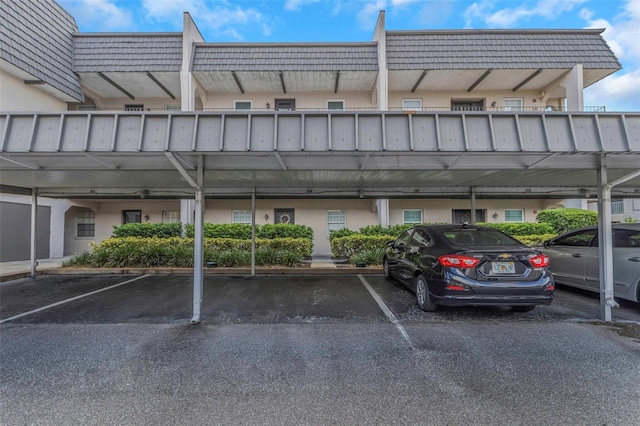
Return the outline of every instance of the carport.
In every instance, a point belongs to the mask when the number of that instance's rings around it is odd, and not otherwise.
[[[362,111],[244,112],[219,113],[178,112],[0,113],[2,191],[32,195],[32,207],[37,206],[37,196],[57,198],[195,198],[194,292],[192,324],[200,321],[203,281],[203,227],[205,198],[251,198],[255,217],[255,197],[335,198],[339,197],[366,198],[469,198],[474,213],[476,197],[527,198],[533,197],[576,198],[598,193],[600,249],[601,320],[611,321],[611,309],[614,305],[610,205],[612,195],[621,198],[640,197],[640,113],[482,112],[401,112]],[[32,274],[35,274],[35,234],[36,208],[32,208]]]

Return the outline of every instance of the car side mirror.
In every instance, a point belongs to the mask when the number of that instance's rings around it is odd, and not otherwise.
[[[390,248],[394,248],[395,242],[396,241],[391,240],[393,241],[388,241],[386,244],[386,246]]]
[[[543,246],[548,247],[552,245],[552,242],[549,240],[543,242]]]

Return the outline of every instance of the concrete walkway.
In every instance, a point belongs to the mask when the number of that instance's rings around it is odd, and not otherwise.
[[[0,263],[0,282],[26,277],[30,276],[31,268],[31,261],[29,260],[5,262]],[[61,267],[63,262],[71,258],[71,256],[66,256],[68,257],[49,259],[41,259],[37,260],[36,272],[42,272],[42,271]]]

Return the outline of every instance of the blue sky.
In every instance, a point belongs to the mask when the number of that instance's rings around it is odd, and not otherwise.
[[[379,10],[386,10],[386,29],[391,30],[521,28],[541,29],[552,28],[574,29],[585,28],[605,28],[604,37],[622,64],[622,70],[585,90],[585,106],[606,106],[609,111],[640,111],[640,0],[367,0],[266,0],[260,1],[216,0],[56,0],[75,17],[81,32],[166,31],[182,31],[182,11],[189,11],[207,42],[221,42],[370,41]]]

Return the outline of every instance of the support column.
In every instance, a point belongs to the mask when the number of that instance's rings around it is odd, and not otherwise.
[[[37,198],[38,189],[33,187],[32,192],[31,219],[30,252],[30,275],[33,279],[36,277],[37,253]]]
[[[191,324],[198,324],[201,320],[201,310],[203,295],[204,253],[204,205],[205,201],[204,196],[204,159],[202,155],[198,156],[197,176],[197,186],[195,189],[195,217],[194,240],[194,275],[193,298],[193,316],[191,320]]]
[[[378,224],[384,228],[389,228],[389,199],[376,199],[376,205],[378,217]]]
[[[252,210],[251,227],[252,225],[251,232],[251,277],[255,277],[255,270],[256,248],[256,244],[255,237],[256,231],[255,227],[256,227],[255,221],[256,209],[256,198],[255,187],[252,192]]]
[[[477,219],[476,216],[476,199],[475,188],[471,186],[471,201],[470,224],[473,225],[475,224]]]
[[[194,223],[195,200],[189,199],[180,199],[180,220],[182,224],[182,238],[186,237],[186,225]]]
[[[613,283],[613,259],[612,236],[611,209],[611,189],[608,182],[606,158],[603,154],[599,159],[598,180],[598,240],[599,262],[600,286],[601,295],[600,296],[601,320],[607,322],[612,322],[612,307],[619,307],[614,298]]]
[[[568,73],[565,85],[567,100],[567,111],[571,112],[582,111],[584,110],[584,106],[583,93],[584,87],[583,68],[582,64],[578,64]]]

